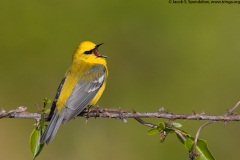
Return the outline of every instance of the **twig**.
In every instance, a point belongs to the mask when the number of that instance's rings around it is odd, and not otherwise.
[[[216,121],[209,121],[211,122],[207,122],[200,126],[195,136],[194,143],[193,144],[191,156],[192,154],[193,158],[193,159],[197,156],[198,156],[197,152],[196,151],[197,141],[201,131],[203,128],[204,127],[215,122]]]
[[[240,101],[237,102],[237,103],[232,109],[228,110],[228,112],[224,115],[226,116],[233,115],[233,114],[236,109],[240,104]]]
[[[134,119],[143,125],[144,125],[151,128],[157,128],[157,125],[144,121],[141,119],[137,117],[138,118],[134,118]]]

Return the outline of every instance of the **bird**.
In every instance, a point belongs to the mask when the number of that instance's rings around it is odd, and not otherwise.
[[[85,41],[79,44],[72,57],[72,62],[63,79],[58,87],[57,92],[52,104],[48,119],[50,122],[41,136],[40,141],[41,144],[45,143],[48,144],[53,140],[61,124],[64,124],[70,120],[74,118],[81,113],[84,109],[95,105],[101,96],[105,88],[107,80],[108,74],[108,70],[106,60],[107,56],[101,54],[98,49],[103,43],[97,45],[90,41]]]

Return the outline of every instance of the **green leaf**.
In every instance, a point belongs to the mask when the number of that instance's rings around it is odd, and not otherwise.
[[[31,134],[30,139],[30,148],[33,156],[33,160],[39,155],[42,150],[44,146],[44,144],[41,144],[40,141],[41,136],[45,129],[46,128],[45,123],[45,115],[42,111],[41,115],[41,119],[38,125],[33,131]]]
[[[176,128],[181,128],[182,126],[182,124],[176,122],[172,122],[172,126]]]
[[[159,133],[159,132],[158,128],[154,128],[150,129],[147,133],[149,135],[153,135],[157,133]]]
[[[41,136],[45,129],[46,128],[45,123],[45,113],[49,110],[47,109],[46,108],[47,104],[51,103],[51,100],[47,98],[44,98],[44,105],[42,109],[41,116],[41,118],[39,122],[38,120],[37,126],[32,132],[30,136],[30,149],[33,156],[33,160],[39,155],[42,150],[44,146],[44,144],[41,144],[40,141]]]
[[[158,126],[158,130],[160,131],[161,130],[165,130],[166,127],[164,123],[162,122],[160,122]]]
[[[45,112],[46,108],[46,106],[52,102],[51,99],[45,98],[44,99],[43,103],[44,101],[44,105],[42,109],[42,112]]]
[[[33,156],[33,160],[37,157],[42,150],[44,146],[44,144],[40,144],[40,139],[42,131],[37,127],[36,127],[31,134],[30,139],[30,146],[31,152]]]
[[[196,151],[198,155],[195,159],[196,160],[215,160],[215,159],[209,150],[207,144],[205,140],[199,139],[198,139],[196,147]],[[185,146],[189,152],[192,152],[193,142],[194,144],[194,138],[189,136],[186,136]]]
[[[194,159],[197,160],[215,160],[215,159],[209,150],[207,144],[205,140],[199,139],[198,139],[196,147],[196,153],[198,156]],[[191,155],[192,151],[192,150],[194,142],[195,139],[187,132],[182,130],[176,129],[175,128],[175,133],[180,141],[184,144],[186,148],[189,152]]]
[[[51,99],[45,98],[44,99],[44,103],[46,104],[50,104],[52,102]]]

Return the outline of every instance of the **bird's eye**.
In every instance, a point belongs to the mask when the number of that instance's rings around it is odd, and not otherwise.
[[[91,54],[92,52],[92,50],[88,51],[85,51],[84,54]]]

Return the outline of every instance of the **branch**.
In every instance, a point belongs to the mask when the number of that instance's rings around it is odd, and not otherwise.
[[[185,146],[189,145],[189,141],[187,144],[187,140],[192,141],[193,145],[190,149],[186,147],[189,152],[189,159],[195,159],[195,158],[203,155],[214,159],[211,153],[206,146],[207,146],[206,142],[204,141],[203,145],[198,153],[197,146],[198,138],[202,129],[206,126],[217,121],[221,121],[225,123],[232,121],[240,121],[240,116],[235,113],[235,111],[240,105],[240,100],[233,108],[229,110],[223,115],[208,115],[204,113],[199,114],[193,111],[193,114],[176,114],[166,111],[162,108],[155,112],[140,112],[124,110],[117,108],[100,108],[98,107],[85,109],[82,113],[77,116],[88,118],[94,117],[122,119],[125,123],[127,118],[133,118],[140,123],[145,126],[153,128],[147,132],[151,135],[159,132],[160,138],[160,142],[163,142],[168,134],[169,133],[174,132]],[[45,114],[46,110],[46,105],[50,103],[50,99],[44,99],[44,105],[41,112],[35,113],[31,113],[26,111],[28,107],[21,106],[16,109],[10,110],[11,111],[6,111],[2,109],[0,112],[0,119],[5,118],[33,119],[37,120],[37,126],[34,130],[38,136],[31,136],[31,144],[37,142],[30,150],[34,149],[34,158],[41,152],[43,145],[39,143],[40,137],[42,134],[45,124],[44,122],[51,118],[53,114],[43,116],[43,111]],[[207,120],[210,121],[202,125],[198,130],[196,134],[195,139],[188,133],[179,129],[178,129],[182,124],[176,126],[177,122],[171,122],[177,119],[188,120]],[[163,118],[169,120],[166,122],[160,122],[158,125],[147,122],[140,118]],[[40,119],[45,116],[45,121]],[[40,110],[37,104],[35,104],[38,110]]]
[[[94,117],[109,118],[113,118],[125,120],[127,118],[161,118],[173,120],[179,119],[190,120],[200,120],[221,121],[226,122],[231,121],[240,121],[240,116],[238,115],[229,114],[214,116],[216,115],[208,115],[203,113],[199,114],[195,113],[191,114],[177,114],[166,112],[162,110],[155,112],[140,112],[130,111],[114,108],[104,108],[94,107],[96,108],[91,108],[89,112],[85,110],[79,115],[78,116],[89,118]],[[34,113],[26,112],[27,107],[21,106],[14,110],[7,111],[3,111],[5,110],[0,111],[0,119],[3,118],[11,118],[30,119],[38,119],[41,117],[40,113]],[[234,109],[236,109],[236,106],[234,106]]]

